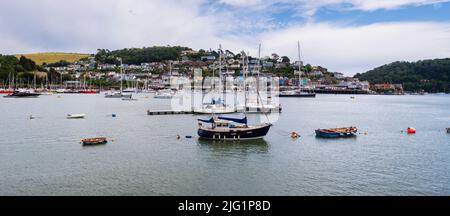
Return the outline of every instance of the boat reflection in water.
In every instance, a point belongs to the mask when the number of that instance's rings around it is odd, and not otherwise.
[[[199,146],[203,149],[208,149],[215,153],[268,153],[270,146],[266,140],[262,139],[251,140],[239,141],[234,141],[214,140],[202,139],[198,139]]]

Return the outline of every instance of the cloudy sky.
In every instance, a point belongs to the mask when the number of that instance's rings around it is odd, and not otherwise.
[[[297,56],[297,40],[302,46],[301,54],[304,61],[316,65],[321,65],[333,71],[339,71],[349,75],[368,70],[386,63],[399,60],[413,61],[423,59],[450,57],[450,0],[185,0],[181,1],[169,0],[0,0],[0,53],[9,54],[53,51],[93,53],[99,48],[113,49],[159,45],[181,45],[199,49],[217,49],[220,43],[226,49],[237,51],[245,50],[256,56],[258,44],[262,43],[262,56],[276,53],[294,58]]]

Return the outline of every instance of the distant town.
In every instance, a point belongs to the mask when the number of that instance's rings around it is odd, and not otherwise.
[[[238,77],[243,75],[246,65],[245,61],[248,61],[248,74],[274,78],[278,78],[280,88],[285,89],[295,88],[301,84],[303,90],[316,93],[347,94],[404,94],[403,83],[372,83],[359,79],[360,74],[354,77],[347,77],[341,72],[333,72],[322,66],[315,66],[274,53],[269,56],[259,57],[250,56],[243,60],[242,56],[246,53],[234,53],[228,50],[223,51],[209,50],[195,50],[183,47],[155,47],[112,51],[99,49],[97,54],[93,54],[72,62],[61,60],[51,63],[42,62],[42,65],[37,65],[29,59],[23,56],[17,59],[17,65],[12,67],[19,71],[5,70],[6,66],[0,64],[2,79],[0,83],[0,87],[4,88],[19,87],[38,87],[75,89],[88,88],[104,90],[117,89],[121,79],[127,87],[161,89],[169,87],[171,78],[180,77],[193,77],[195,73],[202,72],[204,77],[211,76],[214,71],[216,76],[225,77]],[[22,67],[21,61],[36,66],[27,70]],[[295,72],[299,69],[301,65],[302,77],[300,81]],[[9,56],[0,56],[4,59]],[[124,74],[119,73],[121,68]],[[124,60],[121,64],[119,59]]]

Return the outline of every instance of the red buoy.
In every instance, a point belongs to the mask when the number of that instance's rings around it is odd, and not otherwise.
[[[411,127],[410,126],[407,130],[407,133],[410,134],[415,134],[416,133],[416,129]]]

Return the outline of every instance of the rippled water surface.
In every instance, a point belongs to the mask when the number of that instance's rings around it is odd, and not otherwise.
[[[107,99],[100,95],[55,95],[32,99],[0,98],[0,195],[450,195],[450,136],[444,129],[450,126],[450,97],[446,95],[404,96],[357,96],[354,101],[347,95],[318,95],[316,99],[298,98],[281,99],[284,110],[265,139],[251,142],[215,142],[198,140],[196,133],[198,116],[190,115],[166,116],[146,116],[147,109],[165,109],[170,107],[168,100],[160,100],[138,95],[138,101],[123,101],[116,99]],[[338,126],[356,126],[368,135],[360,134],[355,138],[331,140],[319,139],[314,136],[314,129]],[[84,147],[79,143],[82,138],[104,136],[111,140],[106,146]],[[70,113],[86,113],[86,120],[69,120],[64,117]],[[415,127],[418,133],[413,136],[400,132],[410,126]],[[297,140],[292,140],[288,134],[295,130],[303,136]],[[255,121],[260,117],[252,113],[250,120]],[[31,114],[39,118],[32,120],[28,119]],[[185,139],[185,135],[192,135],[194,139]],[[182,139],[176,140],[176,134],[182,135]],[[112,113],[117,114],[117,118],[110,117]]]

